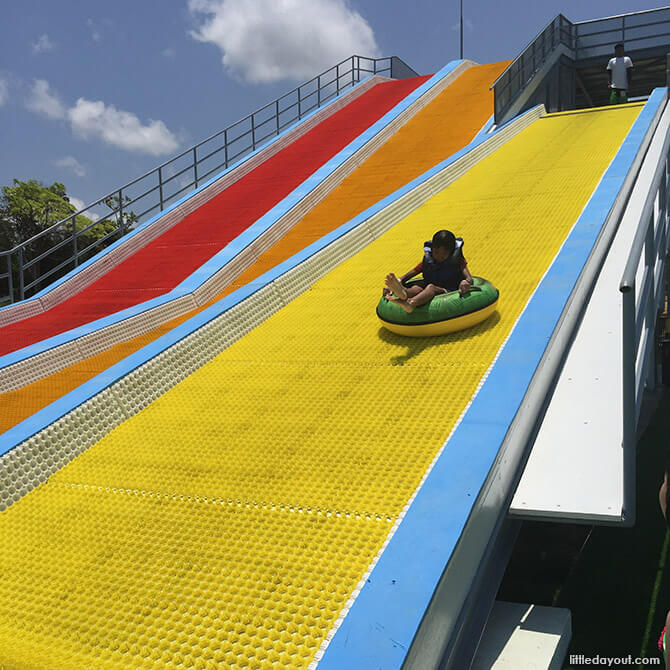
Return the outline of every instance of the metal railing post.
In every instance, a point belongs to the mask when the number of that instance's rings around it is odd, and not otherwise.
[[[162,167],[159,167],[158,171],[159,191],[160,210],[162,211],[164,208],[163,186],[162,173]]]
[[[24,273],[23,246],[19,246],[18,251],[18,263],[19,285],[19,299],[23,300],[25,296],[25,292],[24,288],[25,284],[24,277]]]
[[[77,240],[76,219],[76,215],[72,215],[72,237],[74,257],[74,264],[76,268],[78,265],[78,255]]]
[[[659,222],[657,227],[661,226],[665,229],[667,220],[667,161],[664,161],[663,169],[659,191]]]
[[[302,119],[301,104],[301,97],[300,88],[297,89],[298,96],[298,100],[297,104],[298,108],[298,119]]]
[[[256,147],[255,134],[255,123],[254,114],[251,114],[251,127],[252,147],[252,151],[254,151]]]
[[[352,79],[351,83],[353,88],[355,82],[354,77],[354,60],[355,56],[352,56],[352,67],[351,69]],[[359,75],[360,77],[360,58],[358,61]]]
[[[280,132],[280,115],[279,102],[279,98],[278,100],[277,98],[275,107],[276,117],[276,132],[278,136]]]
[[[122,235],[125,234],[125,222],[123,214],[123,198],[122,189],[120,189],[118,194],[119,202],[119,222],[118,227]],[[162,204],[161,207],[162,210]],[[162,199],[162,194],[161,197]]]
[[[536,46],[535,41],[532,46],[533,46],[532,51],[532,62],[533,66],[532,67],[534,72],[536,69]]]
[[[12,267],[12,254],[10,252],[6,257],[7,261],[8,283],[8,287],[10,300],[10,304],[14,302],[13,284]]]
[[[624,495],[623,516],[626,517],[634,507],[635,457],[635,441],[637,424],[636,415],[636,407],[637,397],[635,364],[636,360],[635,306],[636,296],[635,282],[631,288],[622,294],[623,325],[622,332],[622,352],[623,356],[622,363],[623,423],[623,450],[624,472],[629,473],[624,479]]]
[[[643,352],[643,364],[645,367],[645,386],[652,390],[655,386],[655,380],[654,367],[652,364],[654,353],[654,339],[656,324],[656,300],[655,289],[656,261],[654,215],[652,208],[646,236],[645,247],[645,264],[647,272],[647,280],[650,284],[645,312],[645,330],[647,331],[645,343],[646,351]]]
[[[193,147],[193,158],[194,180],[194,186],[197,190],[198,186],[198,181],[197,158],[197,147]]]
[[[339,64],[337,64],[336,67],[336,95],[340,96],[339,95],[340,88],[339,77]]]
[[[224,164],[225,168],[227,168],[229,164],[228,149],[227,129],[225,129],[224,132]]]
[[[320,74],[317,78],[317,106],[320,107],[321,103],[321,78]]]

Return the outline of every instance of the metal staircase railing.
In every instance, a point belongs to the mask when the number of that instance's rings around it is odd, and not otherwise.
[[[582,61],[589,59],[609,59],[613,54],[613,48],[616,43],[623,43],[627,51],[642,51],[662,47],[666,52],[670,34],[670,7],[653,9],[575,23],[575,60]]]
[[[670,36],[670,6],[574,23],[559,13],[530,43],[493,84],[494,96],[495,123],[500,123],[531,80],[559,45],[567,47],[573,60],[578,63],[590,62],[611,57],[615,43],[623,42],[627,52],[634,51],[641,54],[661,50],[665,54]],[[603,60],[603,69],[607,63]]]
[[[546,62],[548,57],[559,45],[563,44],[572,50],[574,43],[574,25],[563,14],[558,14],[528,45],[493,84],[491,88],[494,92],[494,108],[495,122],[500,123],[505,114],[523,91],[527,84]]]
[[[7,294],[0,298],[0,305],[22,300],[97,253],[101,245],[122,235],[131,227],[162,211],[186,192],[197,187],[214,174],[235,164],[262,144],[311,112],[327,103],[368,76],[379,74],[397,79],[419,75],[398,57],[371,58],[353,55],[254,112],[177,155],[148,172],[122,186],[9,250],[0,251],[0,280],[5,282]],[[82,216],[92,219],[98,217],[117,224],[114,229],[84,248],[80,248],[81,236],[99,224],[99,219],[83,226]],[[45,237],[56,235],[63,239],[43,250]],[[101,218],[99,212],[103,206],[110,210]],[[64,251],[69,249],[70,255],[62,259]],[[42,272],[42,265],[52,266]]]

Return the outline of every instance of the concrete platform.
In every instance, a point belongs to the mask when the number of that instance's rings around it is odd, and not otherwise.
[[[490,615],[470,670],[560,670],[567,652],[571,636],[571,615],[569,609],[496,601]]]

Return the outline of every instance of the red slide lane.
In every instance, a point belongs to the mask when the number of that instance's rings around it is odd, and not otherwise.
[[[269,159],[188,216],[178,224],[125,260],[79,293],[43,313],[0,328],[0,356],[163,294],[172,289],[264,214],[314,172],[426,80],[428,75],[378,84]]]

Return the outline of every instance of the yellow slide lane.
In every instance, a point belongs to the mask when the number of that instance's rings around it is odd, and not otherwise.
[[[490,117],[493,105],[493,95],[489,87],[507,66],[509,61],[470,67],[403,126],[383,145],[301,220],[296,226],[266,252],[232,284],[213,299],[210,304],[252,280],[358,214],[465,146]],[[142,335],[115,345],[103,352],[21,388],[0,395],[0,434],[10,428],[202,310],[206,305],[182,315]],[[411,161],[405,160],[408,155],[413,156]]]
[[[297,299],[58,472],[49,481],[0,514],[0,663],[14,668],[183,667],[306,667],[471,397],[523,307],[552,260],[640,110],[641,105],[542,118],[357,255],[342,264]],[[404,272],[421,260],[423,241],[444,226],[463,236],[471,271],[491,279],[501,290],[500,312],[473,329],[439,338],[408,340],[381,330],[374,312],[386,271]]]

